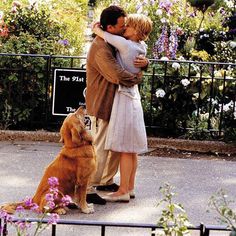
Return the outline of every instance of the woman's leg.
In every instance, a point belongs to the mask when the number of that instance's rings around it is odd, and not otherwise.
[[[121,153],[120,160],[120,186],[117,192],[113,193],[112,196],[118,196],[123,195],[129,192],[130,180],[133,170],[133,154],[131,153]]]
[[[133,154],[131,153],[123,153],[121,154],[120,169],[120,186],[118,192],[120,192],[122,194],[128,193],[129,191],[129,184],[131,175],[133,168]]]
[[[132,167],[133,166],[129,182],[129,186],[128,190],[130,191],[134,189],[135,185],[135,179],[137,167],[137,154],[133,153],[132,155],[133,155],[132,161],[133,159],[133,163]]]

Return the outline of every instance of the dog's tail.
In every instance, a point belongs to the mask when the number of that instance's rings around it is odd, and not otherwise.
[[[21,206],[26,209],[30,208],[26,206],[24,201],[21,202],[5,203],[0,205],[0,210],[2,210],[9,214],[14,214],[17,208],[17,207]]]

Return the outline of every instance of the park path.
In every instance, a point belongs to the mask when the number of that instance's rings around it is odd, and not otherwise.
[[[108,203],[104,206],[95,205],[95,213],[90,215],[83,214],[78,210],[70,210],[66,216],[62,216],[63,219],[90,220],[95,221],[120,222],[137,223],[156,223],[160,216],[161,208],[156,207],[157,202],[162,198],[158,188],[167,182],[175,187],[175,192],[178,194],[174,200],[183,204],[186,211],[192,224],[197,225],[201,222],[205,224],[217,224],[214,212],[207,213],[208,201],[211,195],[217,192],[220,188],[224,188],[228,193],[228,195],[235,198],[236,194],[236,162],[219,160],[183,159],[175,159],[166,157],[146,156],[140,156],[137,177],[136,198],[127,204],[121,203]],[[13,141],[0,141],[0,202],[8,202],[21,200],[26,196],[32,196],[39,182],[45,167],[50,163],[60,150],[62,144],[45,142]],[[100,228],[92,227],[79,227],[59,226],[58,235],[66,236],[65,232],[71,232],[67,235],[87,235],[94,236],[99,235]],[[107,230],[107,236],[124,235],[150,235],[148,230],[141,229],[133,231],[133,229],[119,229],[115,234],[113,227]],[[117,183],[120,176],[116,176]],[[224,235],[222,233],[211,235]]]

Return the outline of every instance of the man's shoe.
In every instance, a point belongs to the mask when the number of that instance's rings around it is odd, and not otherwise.
[[[129,193],[124,194],[119,196],[112,196],[112,194],[109,195],[109,194],[103,197],[106,201],[111,202],[129,202],[130,198],[130,197]]]
[[[92,194],[87,194],[86,199],[87,203],[91,203],[100,205],[104,205],[106,204],[106,200],[105,200],[99,196],[99,195],[95,193],[90,193]]]
[[[73,202],[69,203],[67,206],[67,208],[72,209],[78,209],[79,208],[77,204]]]
[[[106,185],[98,186],[97,185],[96,190],[101,191],[102,191],[117,192],[119,188],[119,185],[118,185],[114,183],[110,185]]]

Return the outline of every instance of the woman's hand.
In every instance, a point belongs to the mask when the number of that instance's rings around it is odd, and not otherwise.
[[[143,55],[138,55],[134,61],[134,66],[138,68],[145,68],[143,69],[147,68],[148,64],[149,64],[149,60]]]
[[[100,29],[100,22],[92,22],[91,27],[92,31],[96,34],[98,33],[95,33],[99,30],[97,29]]]
[[[94,33],[100,37],[104,39],[104,31],[99,27],[101,26],[100,22],[94,22],[94,24],[93,22],[91,26],[93,33]]]

